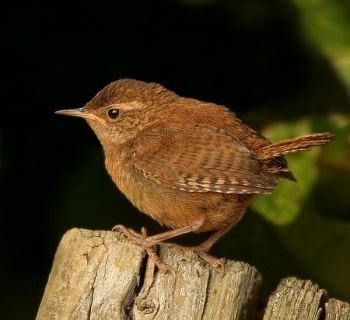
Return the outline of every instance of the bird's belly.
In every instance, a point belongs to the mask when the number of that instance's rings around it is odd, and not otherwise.
[[[190,225],[205,215],[205,221],[199,232],[214,230],[220,229],[238,222],[245,212],[248,202],[249,196],[246,195],[243,202],[241,196],[233,194],[223,194],[211,192],[202,193],[188,192],[172,188],[164,187],[142,176],[126,170],[118,170],[118,174],[110,174],[111,168],[106,164],[107,170],[118,187],[133,204],[137,208],[161,224],[171,228],[181,228]],[[116,173],[116,167],[113,172]]]

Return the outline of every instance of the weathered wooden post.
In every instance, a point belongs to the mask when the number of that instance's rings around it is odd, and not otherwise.
[[[107,231],[94,231],[79,229],[72,229],[65,234],[58,248],[50,275],[37,316],[37,320],[62,319],[133,319],[137,320],[186,319],[256,319],[255,304],[258,297],[261,277],[256,268],[242,262],[227,261],[223,269],[212,269],[202,261],[190,250],[175,246],[161,245],[160,252],[163,259],[174,268],[175,274],[163,274],[157,271],[140,249],[132,244],[119,233]],[[281,281],[280,285],[270,298],[266,308],[264,319],[320,319],[320,315],[325,315],[325,319],[330,320],[350,320],[350,304],[333,299],[327,301],[326,292],[310,281],[289,278]]]

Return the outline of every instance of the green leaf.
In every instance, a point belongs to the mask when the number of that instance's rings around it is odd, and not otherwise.
[[[300,213],[304,202],[312,189],[318,175],[318,169],[315,163],[320,151],[318,148],[314,150],[291,155],[287,157],[288,165],[298,182],[298,183],[285,180],[281,180],[278,186],[272,195],[257,197],[252,206],[252,208],[273,224],[280,225],[284,225],[293,222]],[[293,123],[279,123],[268,127],[262,132],[266,137],[271,138],[273,137],[272,141],[277,141],[294,137],[310,132],[311,124],[310,120],[304,119]]]
[[[288,166],[296,178],[297,183],[285,180],[280,180],[277,189],[270,195],[257,197],[253,203],[252,208],[270,222],[276,225],[286,225],[292,223],[300,214],[305,203],[314,187],[320,173],[320,166],[322,165],[322,172],[327,173],[330,177],[335,176],[335,172],[343,171],[349,175],[350,169],[350,150],[349,146],[350,138],[350,116],[338,114],[316,118],[303,119],[292,123],[278,123],[268,126],[263,130],[263,134],[272,141],[278,141],[306,134],[312,132],[321,132],[328,131],[336,135],[336,139],[326,146],[321,148],[316,148],[310,151],[304,151],[287,156]],[[335,191],[340,187],[336,184],[328,187]],[[327,181],[332,181],[335,179],[327,179]],[[343,189],[337,193],[342,194]]]

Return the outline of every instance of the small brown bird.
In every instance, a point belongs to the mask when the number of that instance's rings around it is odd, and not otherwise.
[[[122,232],[135,243],[141,246],[153,258],[160,269],[167,270],[167,265],[155,254],[155,244],[186,233],[215,231],[206,241],[194,248],[198,255],[212,265],[220,266],[222,261],[208,254],[209,250],[217,240],[230,230],[242,217],[255,194],[270,194],[274,189],[278,178],[294,179],[283,156],[288,153],[323,145],[329,142],[333,136],[328,133],[312,134],[276,143],[271,142],[243,123],[224,106],[188,98],[181,97],[158,84],[128,79],[123,79],[110,83],[82,108],[56,111],[55,113],[85,118],[104,148],[106,168],[112,179],[118,187],[137,208],[171,230],[150,237],[120,225],[114,228]]]

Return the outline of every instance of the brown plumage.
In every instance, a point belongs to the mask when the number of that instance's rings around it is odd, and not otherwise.
[[[332,135],[328,133],[314,134],[276,143],[272,143],[244,124],[224,106],[181,97],[157,84],[128,79],[122,79],[108,85],[82,108],[58,111],[57,113],[81,117],[85,118],[98,137],[104,149],[106,169],[118,187],[138,209],[172,230],[149,237],[122,226],[115,227],[145,249],[162,270],[168,267],[155,255],[154,244],[188,232],[214,231],[213,235],[206,241],[195,248],[199,255],[213,265],[221,265],[218,259],[206,254],[212,245],[241,219],[254,195],[271,193],[276,186],[276,179],[281,177],[293,180],[293,175],[288,169],[283,155],[288,153],[323,145],[332,140]]]

